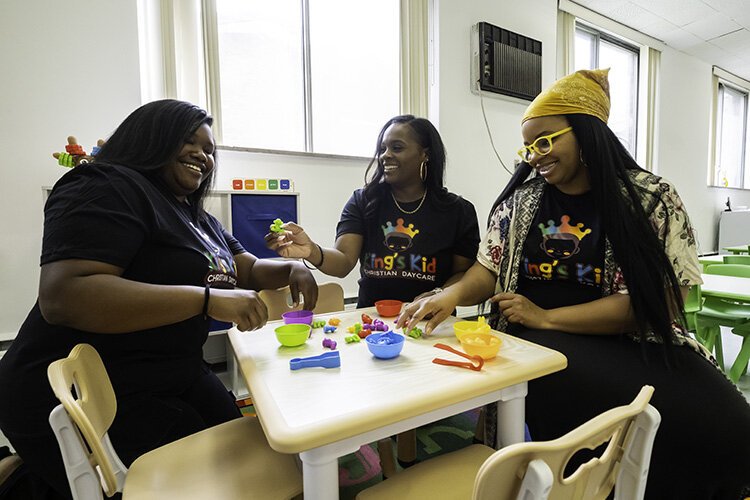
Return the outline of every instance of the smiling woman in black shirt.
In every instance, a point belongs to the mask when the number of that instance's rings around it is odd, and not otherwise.
[[[310,272],[299,263],[259,260],[249,253],[201,206],[215,171],[215,146],[210,127],[212,119],[204,110],[183,101],[165,100],[148,103],[132,113],[101,148],[95,162],[78,166],[58,180],[46,204],[39,297],[7,353],[0,361],[0,428],[29,468],[40,498],[71,497],[58,447],[47,419],[56,402],[45,375],[50,362],[65,357],[78,342],[92,344],[102,356],[117,396],[119,412],[108,434],[126,465],[145,452],[182,437],[240,416],[233,397],[203,362],[202,353],[210,319],[236,323],[240,330],[256,329],[267,322],[267,311],[256,290],[290,285],[314,306],[318,289]]]

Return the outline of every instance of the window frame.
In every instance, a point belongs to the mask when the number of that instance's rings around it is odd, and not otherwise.
[[[717,68],[714,68],[714,89],[715,93],[714,108],[714,120],[712,132],[713,143],[711,165],[708,182],[709,187],[732,189],[750,190],[750,122],[750,83],[746,86],[733,78],[727,73],[723,72]],[[741,95],[744,101],[744,115],[742,119],[742,150],[740,156],[740,164],[738,170],[739,186],[722,185],[717,178],[720,164],[723,130],[723,99],[725,92],[725,88]]]
[[[632,155],[635,158],[642,156],[641,149],[643,147],[641,137],[641,114],[643,111],[643,106],[641,100],[641,82],[643,67],[643,47],[631,41],[626,40],[622,37],[611,33],[585,20],[576,17],[573,33],[574,39],[579,30],[584,32],[593,37],[594,41],[594,46],[593,55],[595,60],[593,66],[595,69],[601,67],[600,62],[600,49],[602,41],[616,46],[620,48],[633,53],[636,57],[636,70],[635,81],[638,82],[635,88],[635,119],[634,140]],[[575,41],[571,50],[575,56]]]

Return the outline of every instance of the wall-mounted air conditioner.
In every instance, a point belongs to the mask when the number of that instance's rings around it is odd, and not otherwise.
[[[471,91],[477,94],[480,90],[529,101],[533,100],[541,91],[542,79],[542,42],[484,22],[479,22],[472,27],[471,40],[472,61],[471,76]]]

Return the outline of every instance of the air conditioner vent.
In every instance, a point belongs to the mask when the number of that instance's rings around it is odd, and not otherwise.
[[[476,44],[475,65],[476,73],[473,77],[483,91],[487,91],[527,100],[533,100],[541,91],[542,46],[541,42],[508,30],[480,21],[473,32],[473,36],[477,37]]]

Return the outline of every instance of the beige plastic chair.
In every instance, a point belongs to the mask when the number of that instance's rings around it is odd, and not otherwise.
[[[244,417],[213,427],[153,450],[136,459],[129,469],[124,466],[113,448],[107,433],[115,417],[117,404],[112,386],[100,357],[95,349],[87,344],[79,344],[73,348],[68,357],[51,363],[48,369],[48,378],[55,394],[61,403],[52,410],[49,420],[60,446],[69,483],[75,500],[104,499],[120,491],[127,500],[160,500],[169,498],[210,500],[255,498],[272,499],[290,499],[302,493],[302,478],[293,455],[280,454],[271,449],[256,418]]]
[[[304,309],[304,302],[293,308],[289,286],[286,286],[275,290],[261,290],[259,293],[261,299],[267,306],[269,320],[276,320],[281,319],[284,312]],[[344,310],[344,291],[340,284],[333,282],[328,282],[319,285],[318,290],[318,300],[313,312],[319,314]]]
[[[654,387],[644,386],[631,404],[610,410],[592,419],[558,439],[544,442],[531,442],[514,444],[497,451],[483,445],[473,445],[453,453],[446,454],[416,465],[385,481],[363,491],[357,496],[357,500],[367,500],[403,498],[473,500],[506,499],[566,499],[574,500],[605,499],[615,486],[615,499],[640,499],[644,496],[653,441],[661,419],[658,411],[648,404]],[[577,450],[592,449],[608,441],[609,443],[601,456],[593,458],[566,478],[563,473],[566,464]]]

